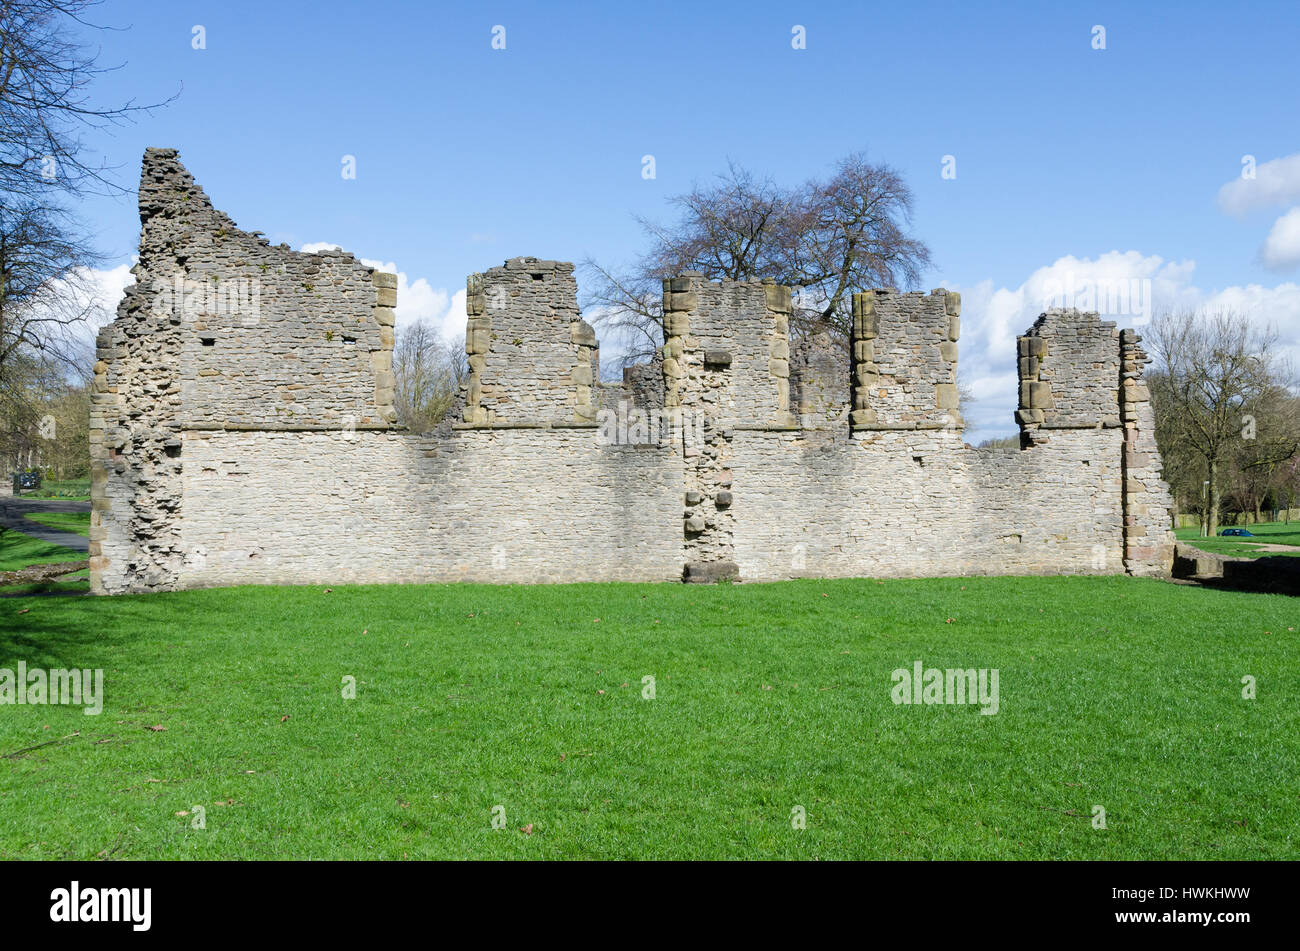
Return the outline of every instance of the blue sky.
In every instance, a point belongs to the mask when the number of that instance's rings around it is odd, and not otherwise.
[[[729,158],[788,183],[823,173],[837,157],[859,148],[901,170],[916,193],[915,231],[933,250],[935,266],[921,285],[958,287],[965,297],[961,362],[980,399],[978,437],[1008,430],[1014,402],[1014,338],[1041,308],[1040,288],[1058,274],[1151,280],[1155,306],[1240,306],[1279,326],[1293,344],[1300,324],[1300,215],[1294,240],[1281,218],[1300,201],[1300,168],[1270,163],[1300,153],[1300,4],[1127,4],[591,3],[167,3],[107,1],[97,19],[120,30],[96,34],[106,64],[124,64],[96,84],[100,101],[179,99],[137,123],[85,138],[133,186],[145,145],[174,146],[213,200],[243,227],[298,247],[328,242],[403,272],[404,319],[431,318],[454,330],[465,275],[518,255],[623,263],[644,247],[633,215],[666,216],[666,199],[723,170]],[[128,263],[139,231],[133,200],[90,201],[86,210],[106,252]],[[1245,155],[1253,155],[1275,190],[1220,199],[1221,188],[1240,178]],[[356,156],[356,180],[340,176],[343,155]],[[655,156],[656,179],[642,178],[642,156]],[[791,49],[795,25],[806,28],[806,50]],[[955,157],[956,178],[941,178],[943,156]],[[505,26],[506,49],[491,48],[495,25]],[[207,49],[192,48],[193,27],[203,26]],[[1094,49],[1094,26],[1105,27],[1105,50]]]

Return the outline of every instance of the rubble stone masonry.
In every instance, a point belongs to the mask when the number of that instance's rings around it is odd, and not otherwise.
[[[956,376],[961,299],[944,289],[922,294],[880,289],[855,295],[849,354],[824,333],[791,340],[791,290],[770,282],[711,282],[691,272],[664,281],[664,345],[653,363],[628,370],[621,385],[600,383],[597,334],[579,315],[572,264],[522,257],[468,278],[467,380],[450,420],[430,434],[413,434],[396,423],[392,359],[397,281],[341,252],[303,254],[243,231],[214,207],[170,149],[148,149],[140,182],[140,259],[114,322],[99,333],[91,421],[92,482],[91,585],[96,593],[144,592],[243,583],[652,581],[1057,573],[1168,574],[1174,549],[1139,336],[1088,313],[1048,310],[1018,342],[1020,449],[971,449],[962,440]]]

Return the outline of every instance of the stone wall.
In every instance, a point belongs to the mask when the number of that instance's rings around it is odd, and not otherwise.
[[[467,350],[470,372],[464,422],[472,425],[502,424],[594,423],[597,403],[593,398],[593,388],[599,379],[599,358],[595,332],[578,314],[573,264],[527,258],[508,260],[505,265],[470,277],[467,283]]]
[[[441,582],[555,582],[581,580],[659,581],[681,577],[681,467],[674,455],[631,446],[599,446],[590,430],[483,429],[443,437],[393,432],[209,431],[186,433],[182,546],[188,556],[179,582],[185,587],[245,583]]]
[[[301,254],[240,230],[208,201],[171,150],[149,149],[141,178],[141,255],[116,320],[100,334],[92,410],[91,590],[111,593],[244,583],[648,581],[1082,572],[1168,573],[1173,547],[1138,336],[1083,312],[1048,311],[1019,342],[1022,449],[972,449],[963,443],[955,387],[961,301],[956,293],[900,294],[888,288],[855,295],[849,347],[821,333],[790,341],[790,290],[769,282],[712,282],[688,273],[664,281],[664,345],[653,363],[628,369],[621,384],[601,384],[597,335],[578,313],[572,264],[517,257],[467,280],[469,378],[451,419],[431,434],[415,435],[395,424],[392,358],[396,278],[366,268],[346,253]]]

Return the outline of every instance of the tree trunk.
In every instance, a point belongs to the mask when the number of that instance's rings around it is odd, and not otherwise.
[[[1207,514],[1208,536],[1213,536],[1217,535],[1219,519],[1220,491],[1217,479],[1217,459],[1209,462],[1208,473],[1209,486],[1208,491],[1209,501]]]

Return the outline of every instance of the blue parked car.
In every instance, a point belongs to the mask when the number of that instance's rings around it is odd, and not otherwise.
[[[1249,537],[1255,537],[1253,533],[1248,530],[1240,528],[1227,528],[1220,531],[1220,536]]]

